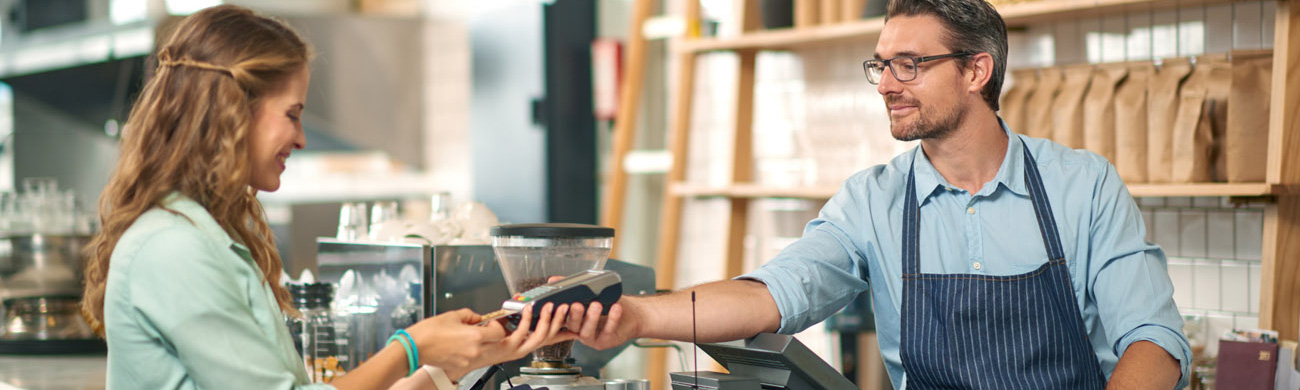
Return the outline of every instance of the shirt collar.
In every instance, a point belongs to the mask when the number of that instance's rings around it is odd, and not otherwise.
[[[1004,187],[1016,194],[1023,196],[1028,196],[1024,179],[1024,147],[1023,140],[1015,133],[999,118],[999,122],[1008,137],[1007,151],[998,171],[993,180],[998,186],[986,186],[975,195],[982,196],[990,195],[999,187]],[[916,188],[916,196],[919,204],[924,204],[928,197],[939,191],[954,187],[939,174],[923,151],[922,146],[918,145],[913,152]]]
[[[235,241],[226,230],[221,227],[204,207],[192,199],[179,192],[172,192],[165,197],[161,203],[164,208],[179,214],[187,219],[201,232],[216,242],[228,247],[245,252],[250,252],[245,246]]]

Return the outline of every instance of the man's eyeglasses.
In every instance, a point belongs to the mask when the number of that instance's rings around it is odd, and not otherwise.
[[[935,60],[972,55],[977,54],[973,52],[956,52],[947,54],[939,55],[918,57],[912,56],[901,56],[883,60],[877,59],[867,60],[863,62],[863,67],[867,80],[872,84],[879,84],[882,78],[885,68],[888,67],[896,80],[903,82],[911,81],[915,79],[918,73],[917,68],[919,64]]]

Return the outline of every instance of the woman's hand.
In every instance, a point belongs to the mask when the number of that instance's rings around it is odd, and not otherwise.
[[[539,316],[536,328],[530,331],[533,320],[532,315],[532,304],[522,310],[520,322],[514,331],[506,338],[485,348],[483,356],[473,366],[480,367],[503,362],[516,360],[523,357],[541,347],[578,338],[576,333],[570,332],[562,332],[563,323],[567,316],[568,305],[559,305],[558,312],[555,305],[548,303],[543,306]],[[487,326],[504,329],[499,321],[494,321]]]
[[[419,362],[440,367],[449,372],[467,372],[472,368],[471,364],[479,361],[488,345],[499,342],[506,339],[506,331],[499,326],[476,326],[482,317],[468,309],[460,309],[425,319],[406,329],[415,340],[419,353]]]
[[[502,362],[516,360],[543,346],[574,339],[578,336],[572,332],[561,332],[563,322],[567,315],[568,305],[561,305],[559,312],[555,312],[554,305],[548,304],[542,308],[536,329],[528,331],[533,320],[531,306],[524,310],[518,328],[513,332],[507,332],[499,321],[494,321],[485,326],[476,326],[483,318],[467,309],[444,313],[424,320],[409,328],[408,332],[415,338],[419,351],[421,363],[443,368],[451,378],[456,379],[474,369]]]

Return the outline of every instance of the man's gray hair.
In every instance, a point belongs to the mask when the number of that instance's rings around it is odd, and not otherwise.
[[[894,16],[922,16],[929,15],[938,18],[947,30],[942,43],[953,52],[988,52],[992,58],[994,65],[990,79],[981,92],[983,99],[995,112],[999,110],[999,99],[1006,70],[1008,45],[1005,22],[993,6],[985,0],[890,0],[885,21]],[[964,57],[959,59],[962,66],[968,65],[969,58]]]

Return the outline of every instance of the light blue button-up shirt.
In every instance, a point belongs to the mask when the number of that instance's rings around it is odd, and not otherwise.
[[[1009,140],[1005,157],[994,179],[974,194],[949,184],[935,169],[919,146],[892,159],[888,164],[875,166],[851,176],[805,228],[804,235],[764,266],[742,277],[765,282],[782,315],[780,333],[796,333],[831,316],[862,292],[870,288],[881,352],[895,388],[903,389],[906,379],[900,358],[902,287],[902,240],[904,192],[909,169],[915,159],[916,195],[921,207],[920,263],[922,273],[951,274],[1015,275],[1032,271],[1048,261],[1024,178],[1023,148],[1028,148],[1036,160],[1060,232],[1073,288],[1091,344],[1108,379],[1125,349],[1135,341],[1146,340],[1159,345],[1180,361],[1182,372],[1179,387],[1188,385],[1191,353],[1176,306],[1163,250],[1145,240],[1145,227],[1138,208],[1111,164],[1092,152],[1070,149],[1047,140],[1019,136],[1004,127]]]
[[[310,385],[301,356],[296,351],[275,298],[247,248],[233,240],[201,205],[175,192],[164,201],[169,210],[155,208],[141,215],[119,240],[111,256],[104,310],[108,350],[107,389],[335,389],[328,385]]]

